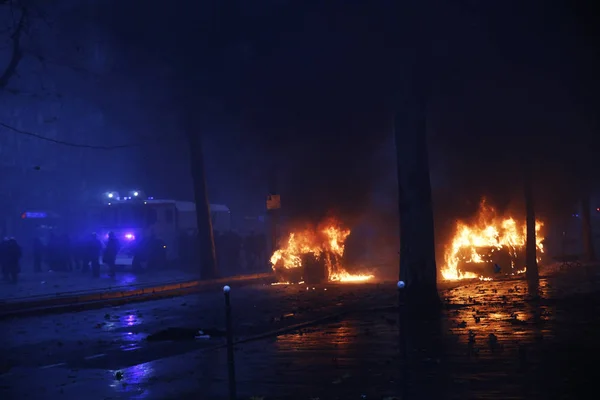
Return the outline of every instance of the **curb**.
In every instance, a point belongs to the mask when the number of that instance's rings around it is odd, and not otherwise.
[[[235,282],[245,285],[256,283],[262,281],[269,281],[273,279],[273,274],[269,273],[248,275],[204,281],[199,280],[126,290],[110,292],[101,292],[55,297],[25,301],[20,301],[0,303],[0,319],[70,311],[80,311],[135,302],[139,302],[178,296],[191,293],[220,288],[220,285]]]
[[[109,286],[102,288],[98,288],[79,290],[73,290],[61,292],[56,292],[52,294],[42,294],[12,298],[4,300],[0,300],[0,304],[18,303],[36,301],[46,301],[52,298],[80,296],[84,296],[101,293],[124,292],[140,289],[170,285],[175,285],[184,284],[188,282],[195,282],[195,279],[187,278],[189,279],[170,280],[161,282],[159,281],[137,284],[127,284],[115,286]]]

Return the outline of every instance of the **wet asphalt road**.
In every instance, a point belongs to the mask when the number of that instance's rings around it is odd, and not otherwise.
[[[600,336],[600,281],[597,270],[584,270],[543,278],[540,287],[543,300],[531,301],[523,281],[478,282],[443,292],[443,296],[449,307],[438,321],[421,321],[416,317],[403,325],[394,309],[356,313],[315,326],[236,346],[236,364],[239,398],[292,399],[378,399],[401,395],[409,386],[411,399],[557,399],[586,398],[586,393],[594,388]],[[134,306],[64,315],[15,320],[0,327],[6,335],[2,355],[9,354],[11,370],[0,376],[0,398],[63,399],[220,399],[227,397],[226,350],[213,347],[223,342],[222,337],[186,342],[146,342],[147,335],[172,326],[222,329],[223,325],[223,293],[205,293],[200,295],[138,304]],[[396,293],[393,288],[363,285],[335,287],[246,287],[233,292],[236,336],[245,337],[346,310],[395,305]],[[407,358],[402,357],[404,347],[409,349]]]
[[[49,368],[58,367],[100,369],[120,369],[161,358],[223,343],[224,319],[224,298],[222,292],[213,292],[97,310],[3,321],[0,325],[4,340],[0,346],[5,367]],[[361,301],[372,299],[373,285],[346,287],[333,286],[309,288],[302,286],[280,286],[260,285],[232,290],[235,337],[246,337],[283,328],[290,325],[351,309]],[[202,329],[214,335],[208,340],[181,340],[152,342],[145,340],[148,336],[173,327],[191,330]]]

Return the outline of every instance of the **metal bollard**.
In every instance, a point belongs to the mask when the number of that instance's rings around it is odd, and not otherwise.
[[[227,285],[223,287],[225,299],[226,319],[226,333],[227,349],[228,369],[229,391],[229,400],[237,400],[235,374],[234,353],[233,342],[232,319],[231,310],[230,293],[231,287]]]
[[[398,294],[399,328],[399,332],[401,340],[401,344],[400,348],[403,356],[405,359],[407,355],[406,330],[406,324],[408,323],[408,319],[406,315],[406,295],[404,290],[406,286],[404,281],[400,280],[397,284]]]
[[[399,347],[401,354],[401,368],[403,377],[401,389],[402,399],[409,399],[409,383],[410,379],[409,374],[409,365],[408,367],[409,356],[407,334],[407,326],[408,322],[405,289],[406,286],[404,281],[400,280],[397,284],[398,294],[398,314],[399,322],[398,320],[399,332]]]

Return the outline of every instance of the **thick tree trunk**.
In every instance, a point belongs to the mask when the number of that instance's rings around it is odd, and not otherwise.
[[[190,157],[191,173],[193,181],[196,209],[196,214],[198,229],[198,242],[200,258],[200,278],[204,280],[217,278],[217,264],[211,215],[206,182],[201,134],[195,128],[195,124],[190,124],[188,128],[187,136],[190,149]]]
[[[406,283],[406,301],[416,307],[423,306],[439,306],[439,296],[437,290],[437,272],[435,254],[434,226],[426,131],[427,91],[422,70],[418,73],[418,64],[414,63],[412,79],[408,79],[396,117],[394,126],[397,157],[397,169],[399,200],[400,234],[400,279]]]
[[[581,204],[582,210],[581,209],[582,225],[582,237],[585,257],[586,261],[592,262],[596,261],[596,256],[594,247],[592,227],[591,220],[591,207],[590,196],[589,192],[583,195],[581,200]]]
[[[525,162],[524,181],[524,189],[526,212],[526,277],[529,284],[537,286],[539,280],[539,276],[537,260],[536,235],[536,222],[534,201],[532,167],[531,162]]]
[[[448,375],[444,363],[430,361],[444,359],[444,335],[443,312],[440,307],[434,312],[421,314],[407,313],[406,307],[400,307],[399,346],[404,361],[401,365],[403,376],[398,382],[399,386],[398,394],[402,394],[401,399],[441,399],[447,397],[443,395],[448,394]]]

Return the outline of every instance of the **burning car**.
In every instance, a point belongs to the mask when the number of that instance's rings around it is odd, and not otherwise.
[[[342,262],[346,240],[350,234],[350,230],[342,228],[340,223],[334,219],[329,219],[315,228],[309,227],[292,231],[287,238],[273,254],[270,259],[275,275],[279,282],[297,283],[306,281],[307,283],[338,282],[356,282],[367,281],[375,277],[370,274],[354,274],[349,272],[342,266]]]
[[[524,249],[519,248],[514,251],[506,246],[502,246],[499,248],[495,246],[484,246],[476,248],[475,254],[471,248],[461,248],[457,256],[459,260],[457,266],[459,273],[466,274],[475,274],[481,277],[490,278],[496,276],[498,273],[503,274],[510,274],[517,270],[522,270],[525,264]],[[501,267],[500,271],[495,270],[496,266]]]
[[[442,277],[446,280],[475,279],[488,279],[494,275],[494,265],[498,264],[502,269],[500,273],[513,275],[524,272],[525,268],[524,255],[526,240],[526,226],[524,222],[518,223],[514,218],[499,216],[496,210],[482,201],[479,212],[473,223],[469,224],[462,221],[457,222],[456,231],[445,253],[445,266],[441,271]],[[539,253],[543,253],[543,242],[544,238],[540,231],[543,225],[540,221],[536,221],[536,246]]]

